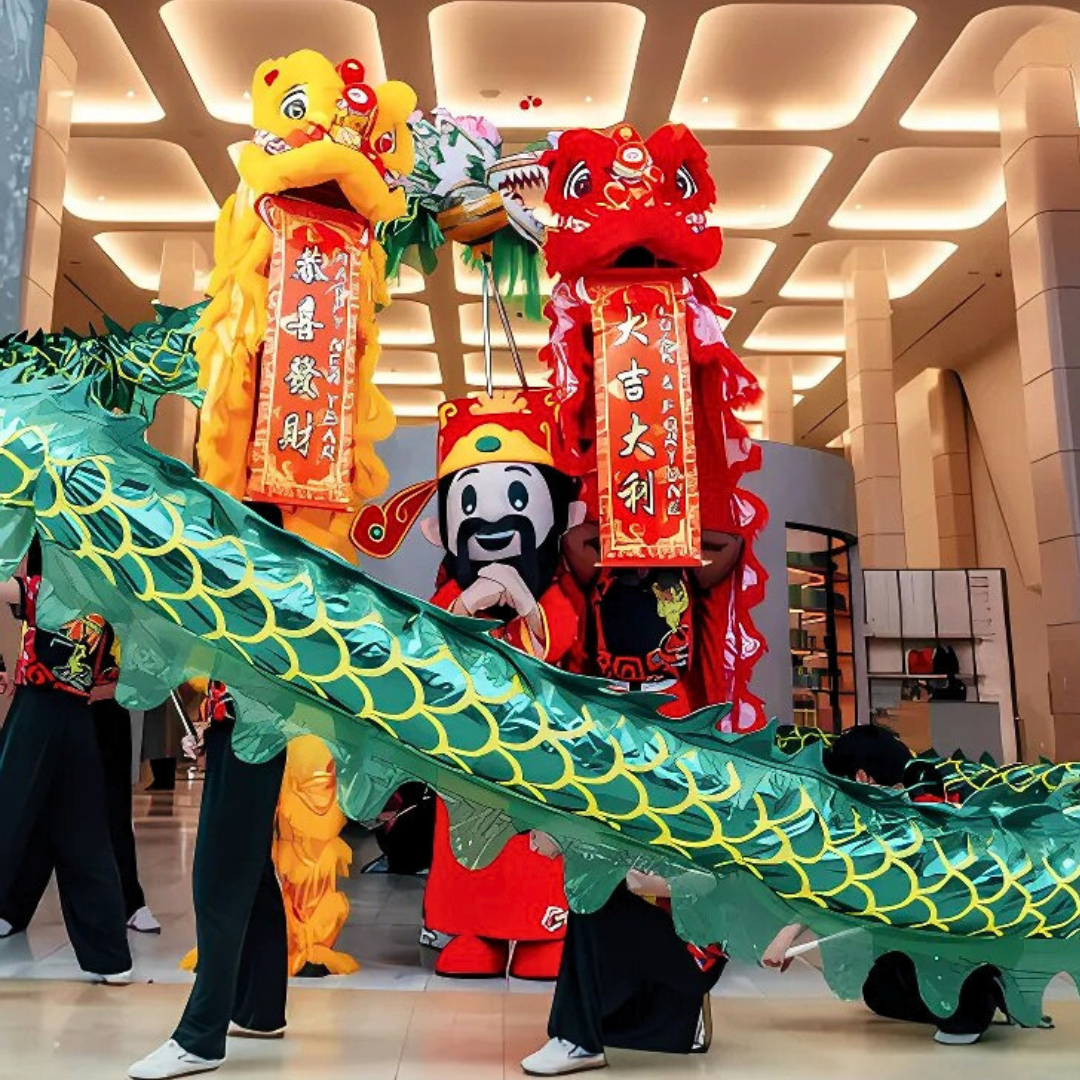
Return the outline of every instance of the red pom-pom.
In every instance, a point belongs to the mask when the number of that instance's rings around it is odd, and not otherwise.
[[[529,99],[522,99],[519,104],[519,107],[523,110],[527,110],[531,107],[531,103]]]
[[[365,70],[363,64],[358,60],[354,58],[350,58],[341,62],[338,67],[338,73],[346,85],[351,85],[363,83],[365,75]]]
[[[532,102],[533,106],[538,107],[542,105],[543,103],[542,99],[538,97],[532,97]]]

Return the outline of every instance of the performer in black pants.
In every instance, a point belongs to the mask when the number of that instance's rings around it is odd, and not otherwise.
[[[90,708],[103,771],[109,832],[122,888],[127,928],[142,933],[159,934],[162,928],[148,908],[138,875],[136,845],[132,823],[132,790],[131,769],[132,751],[130,714],[113,698],[94,701]],[[0,904],[0,938],[25,931],[32,920],[49,883],[54,867],[53,851],[45,844],[29,845],[22,865],[6,897]]]
[[[230,715],[209,725],[205,734],[206,771],[193,869],[193,890],[197,932],[198,962],[195,984],[180,1022],[171,1039],[128,1071],[135,1080],[162,1080],[218,1068],[225,1056],[227,1034],[269,1038],[284,1032],[288,966],[287,933],[284,906],[271,855],[274,820],[285,764],[285,751],[260,766],[242,762],[230,746],[234,721]],[[219,684],[211,684],[211,709],[225,694]]]
[[[36,628],[36,601],[41,582],[39,552],[33,551],[29,574],[0,583],[0,599],[11,604],[26,624],[15,680],[16,690],[0,742],[0,908],[13,886],[28,852],[46,851],[56,868],[59,895],[66,927],[81,968],[99,982],[130,982],[131,958],[126,938],[123,897],[107,825],[105,786],[88,703],[106,663],[112,631],[97,615],[80,617],[53,633]]]
[[[224,1061],[227,1035],[263,1038],[279,1037],[284,1033],[288,969],[288,943],[284,905],[272,859],[274,824],[286,760],[285,750],[269,761],[255,766],[240,761],[230,744],[235,720],[234,704],[223,684],[212,682],[204,705],[206,769],[193,869],[193,887],[198,953],[196,980],[178,1028],[167,1042],[128,1070],[133,1080],[160,1080],[214,1070]],[[275,524],[280,524],[280,512],[274,507],[254,507]]]
[[[585,916],[571,912],[548,1025],[549,1043],[521,1063],[528,1075],[563,1075],[606,1066],[605,1047],[683,1054],[707,1049],[711,1024],[706,998],[726,965],[726,957],[718,948],[694,949],[679,938],[664,898],[645,899],[622,884],[599,911]]]

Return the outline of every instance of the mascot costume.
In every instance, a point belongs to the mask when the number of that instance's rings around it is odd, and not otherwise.
[[[351,561],[356,555],[348,539],[350,522],[363,501],[383,492],[388,476],[373,446],[393,431],[392,408],[372,381],[380,350],[375,312],[389,302],[384,275],[385,258],[373,228],[404,213],[406,202],[399,180],[413,165],[412,139],[406,121],[417,105],[415,93],[400,81],[368,86],[360,62],[348,59],[336,67],[319,53],[303,50],[261,64],[251,85],[255,138],[240,151],[238,191],[224,204],[215,230],[215,265],[206,306],[197,325],[196,352],[204,395],[198,444],[199,469],[204,480],[248,503],[272,507],[285,529]],[[350,911],[347,899],[336,887],[337,875],[347,873],[352,853],[338,835],[346,820],[337,807],[335,774],[329,750],[313,738],[290,743],[279,808],[275,858],[288,916],[291,973],[349,973],[356,961],[331,949]],[[223,703],[211,701],[207,715],[225,714]]]
[[[567,557],[582,588],[587,624],[571,666],[635,689],[661,690],[675,699],[667,709],[677,715],[719,701],[733,704],[725,729],[748,730],[764,722],[762,703],[748,689],[753,666],[766,647],[749,614],[764,596],[765,576],[751,546],[767,515],[759,499],[739,487],[742,476],[760,466],[760,452],[734,413],[761,396],[757,383],[724,341],[724,329],[733,312],[720,306],[702,275],[716,265],[723,249],[721,231],[705,222],[717,196],[704,148],[684,126],[664,125],[645,141],[626,123],[606,131],[569,130],[540,159],[548,174],[546,200],[559,225],[548,230],[544,248],[549,274],[558,278],[546,311],[551,326],[549,343],[541,352],[561,401],[568,440],[579,454],[589,521],[567,537]]]
[[[562,447],[558,403],[550,390],[506,390],[448,402],[440,408],[436,479],[401,493],[384,508],[366,507],[357,523],[358,542],[370,552],[366,537],[374,526],[385,545],[395,549],[432,492],[437,492],[437,516],[421,522],[426,537],[444,551],[432,603],[453,613],[492,620],[498,624],[491,634],[529,654],[557,664],[568,654],[578,634],[578,609],[561,567],[560,543],[567,529],[581,522],[584,511]],[[424,920],[426,930],[452,938],[437,957],[436,973],[463,978],[511,974],[525,979],[551,979],[557,974],[567,918],[561,863],[533,852],[527,835],[513,836],[488,866],[479,870],[466,870],[453,855],[450,816],[442,799],[437,804],[433,856],[425,893]],[[394,511],[404,503],[412,507],[411,516]]]

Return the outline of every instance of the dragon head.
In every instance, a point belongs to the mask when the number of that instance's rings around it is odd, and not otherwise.
[[[716,186],[709,173],[705,148],[684,125],[665,124],[644,141],[630,124],[623,123],[605,131],[578,129],[563,132],[556,148],[545,153],[540,162],[548,171],[546,202],[558,220],[558,228],[549,228],[545,248],[549,274],[574,277],[616,268],[669,268],[692,272],[705,272],[718,262],[722,247],[721,229],[706,224],[706,213],[716,201]]]
[[[416,107],[416,93],[403,82],[389,81],[373,88],[364,81],[364,69],[358,60],[346,60],[336,67],[325,56],[311,50],[300,50],[284,57],[266,61],[255,71],[251,94],[256,135],[240,154],[239,174],[257,196],[302,190],[306,199],[353,210],[372,222],[391,220],[405,212],[405,197],[399,182],[413,167],[413,140],[406,122]]]

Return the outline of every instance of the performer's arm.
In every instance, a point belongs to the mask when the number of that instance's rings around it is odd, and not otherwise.
[[[766,949],[762,956],[761,961],[762,966],[779,969],[784,972],[790,965],[791,961],[786,954],[806,928],[800,924],[791,924],[780,931]]]
[[[15,607],[19,606],[22,601],[22,591],[19,578],[15,577],[11,577],[5,581],[0,582],[0,602]]]
[[[738,535],[714,531],[704,531],[702,537],[703,554],[707,564],[692,571],[698,586],[703,590],[707,591],[717,586],[733,572],[743,552],[743,539]]]
[[[578,584],[585,588],[595,580],[599,572],[600,545],[599,540],[599,526],[594,522],[584,522],[567,530],[562,539],[562,551],[567,565]]]

